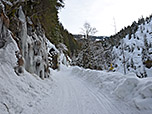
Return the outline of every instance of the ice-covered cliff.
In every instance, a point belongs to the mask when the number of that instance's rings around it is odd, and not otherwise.
[[[37,21],[33,20],[33,18],[28,11],[29,10],[27,7],[35,5],[41,5],[35,1],[18,1],[14,2],[3,0],[4,1],[0,1],[0,33],[0,43],[1,53],[2,51],[0,58],[3,62],[4,60],[2,59],[6,59],[6,53],[8,53],[5,49],[9,48],[10,45],[7,45],[11,43],[13,49],[17,49],[12,52],[17,60],[13,67],[18,76],[25,72],[23,71],[25,70],[32,74],[34,74],[38,75],[41,79],[48,78],[50,72],[49,68],[57,69],[59,68],[59,64],[63,62],[64,61],[68,60],[68,57],[65,56],[64,51],[65,53],[69,50],[63,50],[65,49],[61,47],[61,45],[65,47],[66,47],[62,42],[57,45],[59,49],[59,51],[56,47],[56,46],[51,43],[46,36],[46,31],[43,27],[43,22],[42,24],[36,16],[37,20]],[[68,64],[68,62],[64,62],[65,63],[63,64]],[[32,9],[34,8],[30,7],[32,11]],[[46,2],[45,0],[44,3]],[[35,9],[33,12],[34,13]]]

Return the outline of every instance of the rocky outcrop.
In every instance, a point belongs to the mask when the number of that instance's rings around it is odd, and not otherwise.
[[[7,29],[9,25],[9,20],[7,16],[5,14],[4,7],[2,3],[0,1],[0,48],[2,48],[6,47],[6,46],[8,42],[7,42],[9,38],[9,34],[10,36],[8,29]]]
[[[43,79],[49,77],[48,73],[49,73],[48,61],[47,44],[46,38],[44,32],[42,30],[41,25],[37,26],[35,30],[36,31],[30,31],[30,24],[32,24],[32,22],[28,20],[27,22],[27,19],[23,11],[21,5],[18,11],[18,16],[19,30],[16,34],[18,35],[19,42],[18,40],[18,45],[21,52],[20,54],[23,57],[19,58],[19,65],[23,65],[23,66],[28,72],[37,74],[39,76]]]
[[[53,1],[47,0],[21,0],[23,1],[17,0],[3,0],[1,1],[0,2],[1,6],[0,13],[0,30],[1,34],[0,39],[0,48],[4,48],[7,44],[8,40],[7,37],[12,38],[10,39],[15,40],[17,45],[18,49],[15,53],[17,60],[17,62],[15,66],[14,66],[16,74],[21,75],[24,71],[24,69],[29,72],[29,73],[38,75],[39,77],[43,79],[49,77],[49,68],[55,69],[59,69],[60,64],[64,64],[68,65],[69,63],[65,61],[70,60],[67,55],[72,55],[72,54],[77,48],[77,42],[73,39],[71,34],[68,33],[61,24],[58,19],[58,9],[63,6],[63,1],[58,0],[60,1],[54,0]],[[60,48],[60,44],[66,45],[66,52],[61,49],[58,50],[56,47]],[[55,45],[51,44],[54,43]],[[52,43],[49,42],[52,41]]]
[[[29,20],[31,19],[27,17],[22,9],[22,6],[19,7],[16,16],[14,17],[16,21],[16,29],[15,33],[12,32],[8,30],[9,24],[9,20],[5,13],[4,6],[1,2],[0,15],[0,48],[5,48],[8,43],[10,39],[10,38],[14,38],[14,39],[16,42],[19,50],[15,52],[17,60],[17,63],[15,67],[14,65],[16,73],[19,75],[24,72],[24,69],[33,74],[37,74],[41,78],[43,79],[49,77],[49,65],[48,60],[47,41],[47,37],[46,39],[45,34],[43,31],[41,27],[41,25],[37,26],[34,30],[31,30],[32,25],[32,21]]]

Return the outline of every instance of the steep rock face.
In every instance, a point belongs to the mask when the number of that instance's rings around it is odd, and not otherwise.
[[[34,73],[38,75],[42,78],[44,78],[48,77],[49,70],[48,69],[48,59],[47,48],[47,44],[45,35],[41,30],[40,26],[36,28],[37,29],[33,32],[28,30],[27,24],[28,23],[25,17],[24,13],[22,9],[22,7],[20,7],[18,12],[19,20],[20,25],[19,26],[20,32],[18,34],[19,42],[19,46],[21,50],[21,55],[23,56],[24,60],[24,65],[25,69],[31,73]]]
[[[11,31],[9,35],[11,35],[14,40],[16,41],[18,48],[19,49],[15,52],[17,60],[17,65],[13,68],[15,68],[15,72],[19,75],[24,72],[24,69],[33,74],[37,74],[39,76],[43,79],[49,77],[49,67],[55,69],[59,69],[60,62],[62,64],[70,64],[66,61],[70,58],[67,56],[72,54],[76,48],[75,40],[73,39],[71,34],[68,33],[59,22],[58,19],[58,9],[62,7],[63,7],[63,1],[61,0],[42,0],[44,1],[39,0],[35,1],[36,0],[25,0],[21,1],[17,0],[16,1],[12,0],[3,0],[0,2],[1,4],[1,25],[1,29],[2,33],[0,41],[0,46],[2,49],[5,45],[7,35],[7,31]],[[60,44],[66,44],[68,49],[66,51],[61,49],[60,48]],[[49,42],[52,41],[56,46]]]
[[[11,5],[5,3],[6,9],[6,13],[10,19],[10,25],[9,29],[13,32],[15,36],[19,36],[18,35],[17,33],[20,31],[18,27],[19,26],[18,17],[18,9],[22,6],[23,11],[28,22],[30,23],[27,23],[28,31],[35,31],[36,28],[40,26],[42,27],[40,27],[43,32],[45,31],[45,34],[47,38],[50,41],[55,45],[57,46],[60,43],[62,43],[66,45],[68,49],[68,55],[72,55],[76,49],[77,50],[79,47],[79,45],[73,37],[62,25],[59,21],[58,12],[59,14],[59,9],[61,9],[64,5],[63,0],[8,0],[6,1],[11,1]],[[29,32],[28,35],[30,34]]]
[[[15,51],[16,52],[19,50],[17,45],[16,44],[15,40],[12,38],[11,33],[8,29],[7,26],[8,28],[8,24],[9,20],[7,16],[5,15],[4,6],[1,2],[0,0],[0,64],[3,65],[5,63],[12,67],[13,68],[15,67],[17,63],[17,59],[15,55]]]
[[[44,32],[42,30],[41,25],[37,26],[34,31],[31,30],[31,26],[28,26],[31,24],[32,26],[32,22],[29,17],[28,19],[25,15],[22,9],[22,6],[20,6],[17,12],[16,22],[17,26],[16,27],[16,31],[14,35],[14,33],[9,31],[7,27],[8,27],[7,23],[7,19],[8,19],[5,13],[4,6],[1,2],[1,9],[0,28],[1,33],[0,42],[0,46],[1,48],[5,48],[10,41],[9,40],[13,38],[16,42],[19,50],[15,51],[16,57],[18,60],[16,66],[14,66],[16,73],[19,75],[24,72],[24,68],[29,72],[33,74],[37,74],[39,76],[43,79],[49,77],[49,68],[48,55],[47,42],[48,42]]]

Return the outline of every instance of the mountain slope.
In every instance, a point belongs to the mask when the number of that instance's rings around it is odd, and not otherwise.
[[[134,72],[139,77],[143,77],[152,76],[152,34],[151,36],[152,30],[152,18],[150,18],[148,19],[143,21],[143,23],[139,24],[136,31],[133,33],[128,34],[121,40],[120,41],[117,45],[113,47],[113,51],[112,53],[114,57],[113,63],[115,67],[116,66],[118,67],[114,69],[117,71],[123,72],[125,73]]]
[[[64,28],[60,22],[59,23],[58,14],[58,10],[63,7],[64,4],[62,0],[42,0],[44,1],[39,0],[35,1],[31,0],[20,1],[16,0],[17,1],[7,0],[3,0],[1,1],[0,2],[0,13],[1,15],[0,20],[1,18],[0,24],[1,34],[3,34],[0,39],[0,48],[4,47],[7,41],[6,37],[10,37],[14,39],[17,43],[18,49],[15,53],[16,53],[17,60],[18,58],[17,65],[13,67],[18,75],[24,71],[24,69],[29,72],[33,74],[37,74],[39,76],[43,79],[48,77],[50,72],[49,69],[50,67],[54,69],[58,69],[60,63],[59,58],[60,60],[60,54],[62,54],[67,55],[65,59],[69,60],[68,56],[71,56],[79,47],[79,45],[76,40],[74,40],[73,36],[66,30]],[[56,45],[48,49],[48,45],[50,41]],[[67,48],[68,49],[64,50],[63,46]],[[57,52],[55,48],[59,49]]]
[[[134,23],[130,26],[126,27],[119,32],[115,35],[108,38],[104,38],[100,41],[92,41],[84,39],[78,40],[82,45],[81,49],[78,53],[73,56],[73,64],[76,65],[86,68],[111,71],[117,71],[121,72],[125,74],[133,72],[134,73],[140,78],[152,76],[152,26],[152,16],[148,17],[145,19],[143,18],[139,19],[138,23],[136,22],[132,22]]]
[[[44,0],[44,2],[39,0],[35,1],[36,0],[1,0],[0,3],[0,71],[0,114],[72,114],[92,114],[94,113],[99,114],[103,113],[108,114],[151,114],[152,112],[152,81],[151,77],[143,79],[139,79],[133,74],[126,75],[111,72],[90,70],[77,67],[68,67],[70,59],[67,55],[69,53],[67,49],[72,48],[70,53],[74,52],[77,47],[72,39],[71,34],[63,30],[62,26],[57,25],[57,27],[52,26],[53,34],[56,46],[51,43],[49,37],[50,33],[45,33],[49,24],[47,26],[47,17],[43,24],[39,21],[42,15],[43,14],[38,15],[40,17],[35,17],[37,20],[32,20],[31,16],[33,12],[37,13],[38,7],[43,8],[49,5],[48,3],[52,3],[52,12],[55,19],[55,26],[57,23],[57,10],[55,6],[62,5],[57,3],[63,0]],[[98,46],[96,46],[96,42],[93,44],[93,48],[86,48],[92,51],[84,57],[89,57],[89,54],[96,58],[94,60],[98,59],[97,56],[109,61],[106,65],[106,61],[104,61],[103,67],[111,62],[109,55],[112,50],[112,44],[107,41],[97,42]],[[100,53],[105,51],[106,57],[101,56]],[[99,53],[94,53],[92,52],[97,49]],[[39,5],[33,10],[34,5]],[[92,45],[86,41],[85,46],[87,44]],[[48,12],[44,14],[49,14],[50,9]],[[69,37],[64,39],[63,36]],[[95,65],[99,65],[97,61]],[[10,27],[8,26],[10,21]],[[99,47],[101,43],[102,47]],[[88,61],[85,61],[85,65]],[[90,62],[88,68],[91,65]],[[6,16],[9,15],[9,18]],[[59,70],[52,70],[57,69]]]

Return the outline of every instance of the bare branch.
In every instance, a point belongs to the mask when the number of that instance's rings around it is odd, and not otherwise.
[[[91,27],[91,26],[87,21],[85,24],[84,22],[83,28],[81,28],[82,31],[81,32],[85,37],[87,40],[90,35],[94,35],[97,31],[96,28]]]

